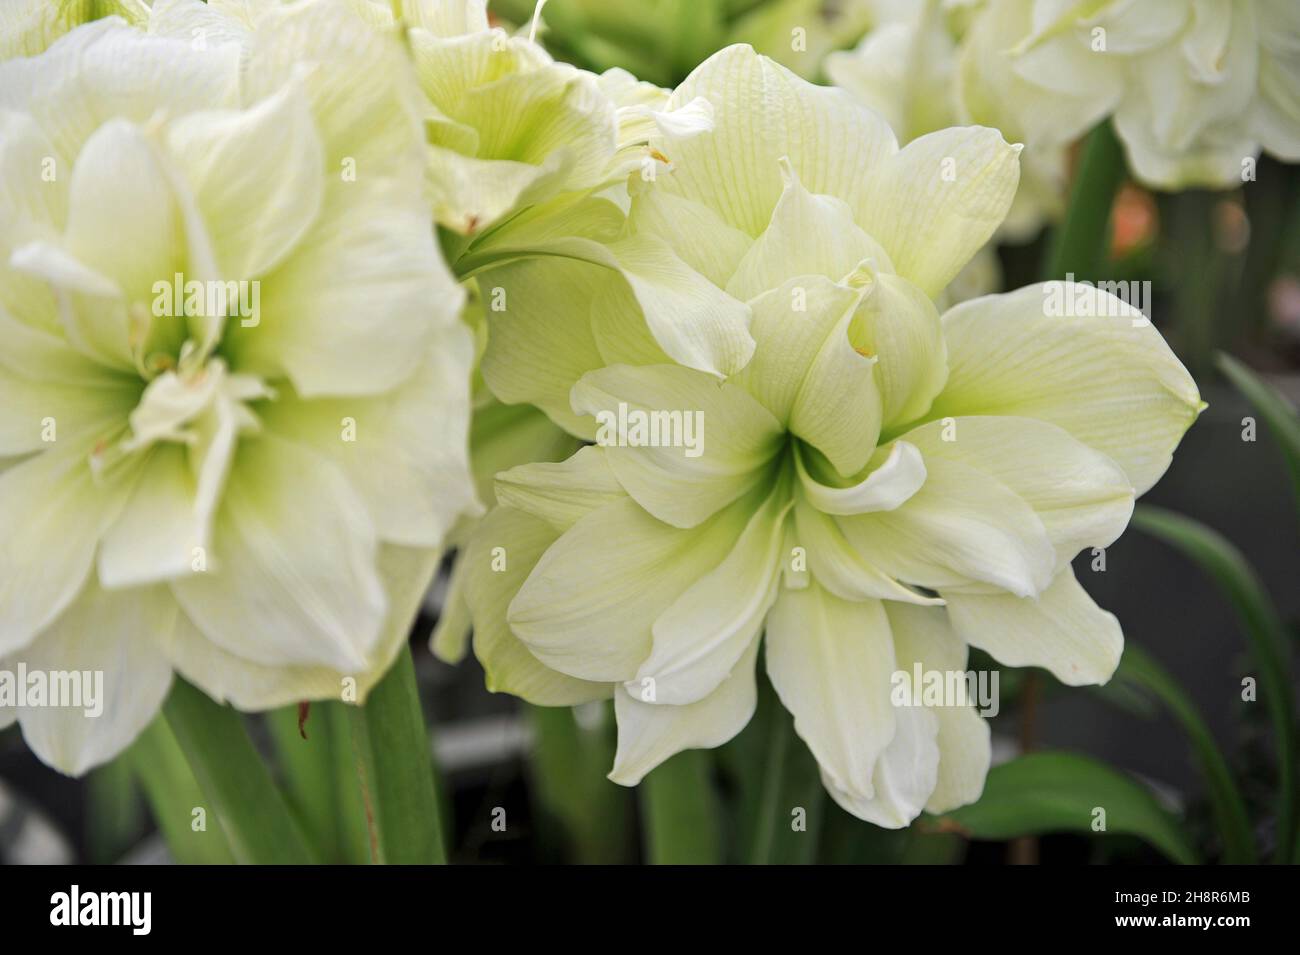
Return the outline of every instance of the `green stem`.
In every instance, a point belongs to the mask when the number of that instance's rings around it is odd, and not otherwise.
[[[711,753],[707,750],[686,750],[672,757],[650,773],[641,784],[641,792],[647,857],[652,864],[718,864],[721,860],[717,796],[713,786]]]
[[[921,826],[914,824],[908,828],[900,860],[904,865],[954,865],[961,863],[968,841],[958,833],[925,831]]]
[[[771,723],[768,734],[768,747],[763,769],[763,781],[759,798],[756,826],[749,863],[756,865],[767,864],[773,860],[779,798],[782,780],[785,774],[786,755],[790,747],[792,734],[782,713],[774,712],[769,715]],[[765,691],[772,693],[770,687],[764,686]]]
[[[1085,143],[1078,171],[1071,192],[1065,219],[1050,240],[1044,279],[1060,280],[1072,273],[1075,281],[1098,280],[1109,255],[1109,221],[1114,198],[1125,177],[1126,168],[1122,148],[1108,120],[1095,127]]]
[[[315,862],[289,810],[245,731],[241,715],[232,709],[218,704],[178,677],[163,710],[167,724],[180,747],[203,794],[223,826],[236,861],[266,864],[305,864]]]
[[[300,733],[298,705],[289,706],[268,713],[266,722],[278,755],[288,802],[313,846],[324,861],[349,864],[363,864],[370,861],[368,830],[352,742],[347,704],[336,701],[312,702],[306,726]]]
[[[442,864],[447,861],[440,804],[431,757],[430,739],[420,703],[410,647],[404,648],[384,678],[372,689],[364,706],[351,708],[352,733],[357,765],[372,827],[374,861],[395,864]]]
[[[1213,210],[1218,198],[1216,194],[1202,190],[1193,190],[1173,196],[1169,203],[1169,228],[1177,261],[1175,267],[1180,277],[1173,290],[1173,313],[1176,317],[1182,346],[1180,352],[1193,375],[1199,378],[1210,371],[1217,340],[1216,320],[1219,316],[1219,294],[1225,261],[1213,238]]]
[[[585,727],[579,724],[571,707],[527,706],[534,734],[532,769],[535,793],[541,813],[555,819],[567,837],[572,857],[581,864],[616,864],[625,860],[626,842],[624,824],[628,817],[628,791],[607,779],[605,774],[614,757],[614,739],[606,726]],[[612,724],[612,713],[606,718]]]
[[[776,693],[768,681],[762,680],[759,686],[767,733],[767,746],[749,856],[750,864],[808,864],[814,860],[824,813],[825,793],[814,758],[796,736],[792,717],[781,705]]]
[[[88,861],[94,864],[110,864],[119,860],[137,841],[147,822],[144,802],[140,797],[140,786],[126,753],[119,757],[95,769],[87,779],[86,833]]]

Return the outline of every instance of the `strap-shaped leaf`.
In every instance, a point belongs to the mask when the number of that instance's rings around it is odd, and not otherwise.
[[[1104,810],[1105,832],[1137,835],[1177,863],[1196,864],[1199,858],[1172,815],[1160,805],[1148,789],[1128,775],[1089,757],[1063,752],[1045,752],[1026,755],[991,769],[981,799],[944,816],[975,838],[1002,839],[1052,832],[1094,833],[1102,818],[1097,810]]]
[[[1193,701],[1175,678],[1141,648],[1129,643],[1116,675],[1121,680],[1145,689],[1159,699],[1184,729],[1206,782],[1207,790],[1224,848],[1223,862],[1231,864],[1254,864],[1259,861],[1244,803],[1227,763]]]
[[[1281,448],[1289,466],[1297,498],[1297,504],[1300,505],[1300,414],[1282,394],[1258,376],[1245,365],[1226,353],[1218,353],[1217,367],[1247,399],[1262,417]]]
[[[1293,701],[1288,675],[1289,656],[1288,637],[1282,619],[1254,571],[1237,548],[1216,531],[1186,516],[1146,505],[1136,507],[1132,525],[1171,544],[1207,572],[1227,596],[1241,618],[1259,674],[1259,696],[1268,710],[1278,750],[1279,779],[1277,831],[1278,859],[1283,862],[1295,852],[1297,803]]]

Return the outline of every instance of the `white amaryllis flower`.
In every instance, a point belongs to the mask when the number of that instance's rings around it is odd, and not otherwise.
[[[1127,524],[1134,498],[1154,483],[1201,406],[1194,383],[1148,322],[1116,298],[1086,286],[1037,286],[967,302],[939,318],[931,300],[996,229],[1016,190],[1016,152],[992,129],[951,129],[919,138],[900,151],[886,123],[839,91],[814,87],[744,46],[711,57],[674,96],[708,98],[716,109],[714,134],[663,145],[675,168],[635,198],[631,218],[636,228],[670,236],[684,259],[747,305],[755,350],[745,369],[726,379],[663,359],[627,297],[601,300],[596,328],[601,347],[626,357],[584,374],[571,391],[572,411],[592,424],[598,443],[560,464],[529,464],[498,476],[497,506],[480,525],[464,559],[478,655],[491,687],[549,706],[614,696],[620,735],[612,779],[629,785],[682,748],[718,746],[743,728],[755,706],[755,667],[762,642],[768,674],[837,802],[859,817],[890,827],[971,801],[980,793],[989,760],[988,729],[970,706],[894,706],[890,693],[895,672],[965,670],[967,646],[981,647],[1006,664],[1044,666],[1069,685],[1105,682],[1118,662],[1123,643],[1118,622],[1088,599],[1069,563],[1080,548],[1109,545]],[[660,440],[648,440],[649,421],[658,421]]]
[[[269,9],[245,43],[179,28],[196,5],[158,3],[153,29],[186,37],[149,35],[115,18],[77,27],[39,56],[0,63],[0,632],[0,670],[103,671],[106,701],[97,719],[77,709],[34,706],[0,709],[0,723],[18,719],[34,752],[61,771],[79,773],[119,752],[155,715],[176,670],[218,700],[253,709],[344,694],[351,677],[361,697],[393,658],[436,563],[445,530],[475,501],[465,459],[471,343],[457,316],[463,297],[437,252],[423,182],[422,134],[408,91],[415,87],[397,38],[369,30],[340,2],[309,0]]]
[[[1013,5],[1025,7],[1022,37],[1008,50],[1015,72],[1038,87],[1031,97],[1019,100],[1012,90],[1010,108],[1054,122],[1073,120],[1080,133],[1102,116],[1111,114],[1136,177],[1159,188],[1218,187],[1238,185],[1250,176],[1249,165],[1262,149],[1288,162],[1300,161],[1300,6],[1291,0],[1017,0]]]

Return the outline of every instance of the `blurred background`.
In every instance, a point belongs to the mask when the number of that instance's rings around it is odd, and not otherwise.
[[[1196,377],[1208,408],[1184,439],[1170,471],[1143,501],[1181,513],[1223,536],[1252,570],[1291,644],[1300,629],[1300,547],[1294,477],[1276,431],[1220,370],[1219,352],[1230,354],[1293,404],[1300,398],[1300,169],[1261,157],[1256,181],[1239,190],[1158,194],[1127,182],[1113,205],[1108,278],[1151,281],[1153,321]],[[654,857],[653,834],[638,823],[638,794],[605,781],[614,747],[612,712],[598,704],[571,710],[543,710],[487,692],[473,656],[457,668],[435,661],[426,648],[447,587],[444,567],[412,632],[419,684],[449,812],[452,861],[475,863],[638,862]],[[1100,604],[1120,617],[1128,642],[1172,676],[1217,746],[1243,795],[1262,856],[1270,853],[1278,768],[1266,707],[1242,699],[1242,680],[1260,675],[1248,641],[1251,618],[1186,551],[1134,527],[1106,552],[1103,571],[1087,552],[1075,562],[1079,579]],[[826,53],[853,47],[874,22],[883,4],[845,0],[548,0],[541,39],[555,57],[598,72],[618,65],[658,85],[672,86],[713,51],[731,42],[746,41],[816,82]],[[748,729],[701,764],[725,813],[722,831],[700,831],[730,861],[750,860],[754,844],[764,842],[751,767],[778,767],[808,810],[808,835],[790,852],[772,854],[786,861],[1000,863],[1163,862],[1163,854],[1133,835],[1046,834],[1033,838],[983,838],[924,816],[908,831],[888,832],[850,818],[823,795],[811,757],[801,749],[773,762],[762,757],[772,721],[789,718],[770,709],[768,693]],[[190,818],[154,819],[135,763],[145,758],[168,766],[182,785],[189,771],[170,737],[153,733],[120,759],[80,780],[60,776],[30,755],[16,726],[0,733],[0,860],[11,862],[172,862],[159,829],[177,834],[188,861],[226,861],[220,839],[185,838]],[[995,764],[1025,751],[1048,749],[1090,754],[1139,778],[1184,818],[1189,837],[1211,862],[1223,854],[1187,720],[1122,673],[1103,689],[1065,689],[1044,672],[1002,670],[1002,711],[992,720]],[[365,848],[339,819],[358,806],[355,777],[336,771],[350,738],[341,704],[312,704],[301,736],[297,708],[248,719],[272,764],[299,766],[292,778],[317,780],[309,790],[287,792],[294,810],[335,861],[365,859]],[[997,248],[1004,289],[1039,280],[1049,238],[1041,233],[1026,242]],[[534,11],[529,0],[493,0],[492,9],[504,25],[527,24]],[[791,29],[807,27],[805,50],[791,49]],[[1250,441],[1246,419],[1259,419]],[[985,657],[971,668],[997,668]]]

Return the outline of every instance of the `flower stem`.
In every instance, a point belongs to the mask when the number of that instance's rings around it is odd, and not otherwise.
[[[1095,127],[1084,145],[1081,159],[1071,192],[1064,221],[1051,237],[1043,278],[1047,280],[1059,280],[1072,273],[1075,280],[1097,280],[1108,258],[1109,244],[1109,222],[1114,198],[1125,177],[1126,167],[1122,148],[1108,120]]]
[[[298,706],[288,706],[266,714],[266,724],[277,752],[287,802],[323,861],[331,863],[364,864],[371,860],[367,823],[353,749],[348,705],[338,701],[316,701],[311,704],[309,721],[300,731]]]
[[[773,849],[779,808],[779,793],[785,772],[786,756],[794,742],[792,732],[785,720],[779,718],[782,714],[771,714],[772,725],[769,731],[761,792],[758,807],[757,826],[750,859],[751,864],[768,864],[774,857]]]
[[[809,864],[815,859],[824,813],[825,794],[814,757],[796,735],[792,717],[784,708],[769,681],[762,679],[759,683],[759,710],[753,722],[765,735],[756,795],[754,827],[750,842],[748,863],[756,865],[781,864]]]
[[[394,864],[442,864],[447,861],[440,804],[431,756],[430,741],[419,699],[411,653],[408,646],[401,651],[390,670],[371,691],[364,706],[351,708],[352,735],[366,810],[372,829],[372,861]]]
[[[643,823],[647,858],[651,864],[718,864],[721,859],[717,797],[711,776],[712,760],[709,750],[686,750],[672,757],[650,773],[641,784]]]
[[[625,861],[628,847],[626,823],[629,817],[628,791],[607,779],[604,773],[613,762],[615,746],[612,731],[613,716],[610,704],[595,704],[604,707],[605,722],[595,726],[584,725],[577,720],[573,707],[527,706],[535,741],[532,758],[532,774],[539,812],[554,819],[565,835],[573,859],[581,864],[617,864]]]
[[[291,814],[245,730],[241,716],[231,708],[217,704],[193,686],[178,678],[164,707],[166,721],[187,760],[201,791],[225,830],[233,855],[238,862],[270,864],[303,864],[315,862]]]

